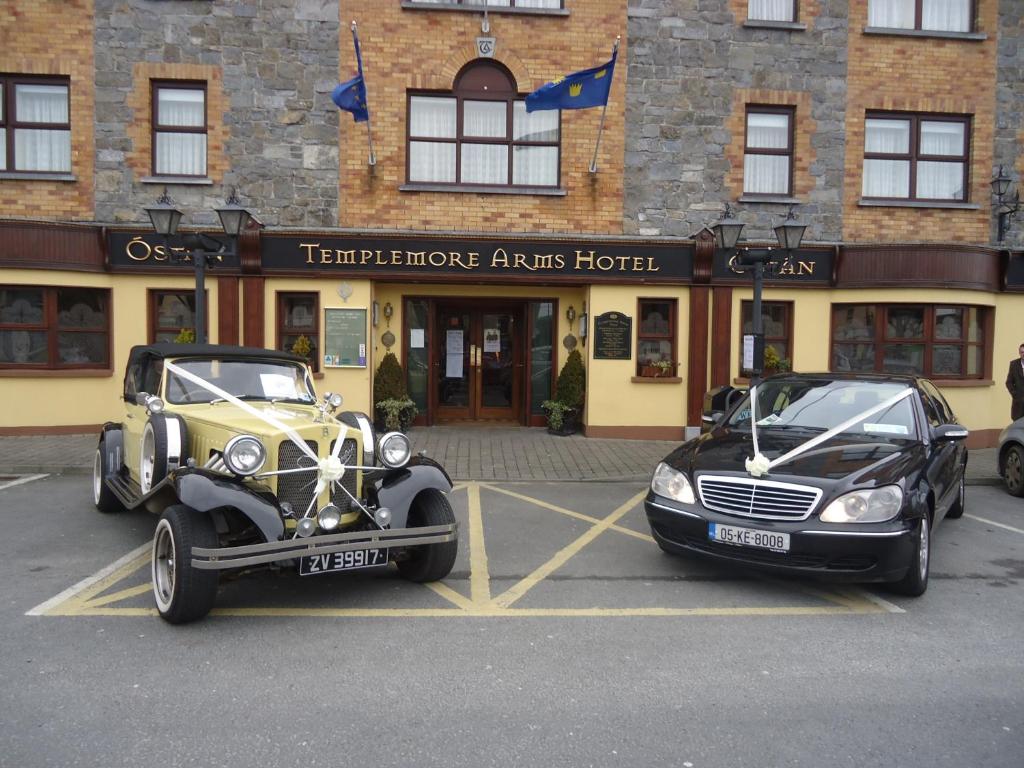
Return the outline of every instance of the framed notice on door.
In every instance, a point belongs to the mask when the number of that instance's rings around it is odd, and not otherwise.
[[[367,367],[367,308],[325,308],[323,365],[327,367]]]

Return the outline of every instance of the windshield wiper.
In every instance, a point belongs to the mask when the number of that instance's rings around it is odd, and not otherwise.
[[[819,433],[827,431],[827,428],[823,427],[799,425],[786,423],[773,423],[771,424],[758,424],[759,429],[763,429],[768,428],[772,429],[793,430],[797,430],[815,432]]]
[[[281,402],[303,404],[311,404],[315,401],[307,398],[289,397],[272,398],[270,403],[275,404]]]

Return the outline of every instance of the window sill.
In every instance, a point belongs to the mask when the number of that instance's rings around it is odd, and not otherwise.
[[[944,379],[932,378],[929,380],[939,388],[955,388],[990,387],[994,385],[994,380],[974,379]]]
[[[34,181],[47,181],[76,182],[77,178],[74,174],[54,173],[38,173],[16,172],[0,172],[0,181],[5,180]]]
[[[403,9],[431,11],[450,11],[474,13],[478,14],[485,10],[490,14],[516,14],[540,16],[570,16],[569,10],[564,8],[556,9],[534,8],[525,8],[477,5],[467,6],[453,2],[439,3],[424,3],[413,0],[402,0],[401,5]]]
[[[988,35],[984,33],[952,32],[948,32],[933,30],[914,30],[897,28],[865,27],[862,34],[869,35],[949,39],[975,42],[988,40]]]
[[[213,181],[208,177],[170,176],[151,176],[144,177],[139,181],[144,184],[186,185],[207,186],[213,186]]]
[[[563,188],[543,187],[486,187],[473,185],[455,184],[438,184],[411,183],[400,185],[399,192],[440,192],[462,194],[490,194],[536,196],[566,196],[568,191]]]
[[[0,372],[0,378],[97,378],[112,377],[114,373],[113,369],[54,369],[32,368],[2,368]]]
[[[682,377],[648,377],[634,376],[630,379],[632,383],[645,384],[677,384],[682,383]]]
[[[875,200],[873,199],[860,199],[857,204],[862,207],[884,207],[907,208],[936,209],[973,210],[980,210],[981,206],[977,204],[952,202],[930,201]]]
[[[772,29],[796,31],[806,31],[808,25],[797,22],[748,19],[741,25],[746,28],[753,28]]]
[[[788,196],[770,196],[772,195],[758,196],[742,195],[738,198],[738,202],[752,204],[774,204],[797,205],[802,203],[800,199]]]

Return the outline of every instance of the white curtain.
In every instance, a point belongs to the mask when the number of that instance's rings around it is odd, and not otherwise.
[[[794,20],[793,5],[794,0],[749,0],[748,11],[748,19],[755,20],[789,22]]]
[[[959,200],[965,199],[963,179],[964,175],[963,162],[920,161],[917,167],[917,197],[930,199]],[[947,155],[961,158],[965,153],[965,124],[960,122],[921,121],[920,151],[921,155]]]
[[[786,155],[770,155],[747,153],[744,159],[744,192],[754,194],[789,194],[790,158]],[[789,144],[789,116],[783,114],[749,113],[747,117],[747,149],[786,149]]]
[[[910,162],[905,160],[865,159],[862,190],[863,197],[900,198],[909,197],[909,180]],[[906,120],[867,119],[865,123],[865,153],[906,154],[910,152],[910,122]]]
[[[559,110],[544,110],[531,113],[526,112],[524,101],[516,101],[514,105],[513,136],[514,141],[549,142],[557,142],[559,137]]]
[[[161,131],[156,134],[156,164],[155,173],[159,175],[183,175],[202,176],[206,174],[207,138],[206,133],[178,133]],[[201,90],[177,89],[158,89],[158,113],[156,122],[161,128],[174,127],[203,127],[205,123],[205,92]]]
[[[15,129],[15,170],[61,172],[71,172],[70,130],[32,129]],[[18,84],[16,90],[14,115],[19,122],[68,124],[69,120],[68,90],[67,86]]]
[[[456,102],[454,98],[414,96],[410,98],[410,137],[451,139],[451,142],[410,142],[409,182],[432,182],[455,183],[456,151],[455,141],[457,126]]]
[[[915,0],[869,0],[868,26],[872,27],[913,29],[915,20]]]
[[[477,101],[467,100],[463,103],[463,136],[494,138],[505,138],[507,134],[507,109],[506,102]]]
[[[514,151],[513,162],[514,184],[518,185],[541,186],[558,186],[558,147],[533,147],[515,146]]]
[[[424,142],[410,141],[409,182],[431,182],[452,183],[456,181],[455,175],[456,159],[456,144],[452,142]]]
[[[958,32],[970,32],[970,0],[923,0],[922,7],[922,29],[928,30]]]
[[[951,122],[921,121],[921,143],[920,154],[925,155],[948,155],[960,157],[964,154],[965,149],[964,136],[965,124],[961,122]]]
[[[534,8],[557,9],[561,7],[560,0],[516,0],[515,5],[522,8]]]
[[[481,184],[496,184],[503,185],[508,184],[508,145],[469,144],[465,142],[462,146],[461,163],[461,181],[468,184],[472,183]]]

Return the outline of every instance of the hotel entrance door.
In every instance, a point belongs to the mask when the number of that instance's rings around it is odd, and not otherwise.
[[[436,417],[438,421],[468,420],[489,420],[520,421],[523,379],[523,312],[521,304],[498,306],[491,302],[486,309],[477,304],[439,304],[436,313],[437,328],[434,365],[436,388]]]

